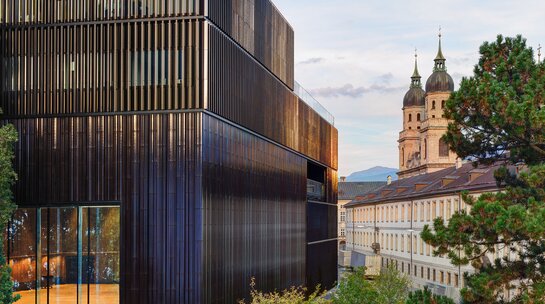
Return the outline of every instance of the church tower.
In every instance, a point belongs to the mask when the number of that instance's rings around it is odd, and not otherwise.
[[[415,167],[419,165],[420,143],[420,133],[422,122],[425,116],[425,92],[422,88],[421,77],[419,74],[418,69],[417,55],[415,52],[415,65],[413,74],[411,78],[411,83],[409,91],[405,95],[403,103],[403,131],[400,132],[399,143],[399,167],[400,171]]]
[[[426,82],[424,98],[424,105],[421,110],[422,121],[417,121],[416,127],[418,132],[417,136],[414,136],[410,124],[405,125],[400,137],[400,154],[404,148],[406,152],[408,144],[402,144],[405,143],[414,142],[416,137],[418,138],[418,152],[414,153],[414,149],[410,149],[414,155],[407,160],[400,156],[400,171],[398,174],[400,179],[421,174],[435,172],[455,165],[457,157],[455,153],[451,151],[446,143],[442,140],[442,136],[446,133],[449,121],[445,118],[444,111],[446,103],[454,89],[454,82],[451,76],[447,73],[446,60],[442,52],[441,37],[439,33],[439,46],[437,55],[434,61],[434,67],[433,72]],[[408,115],[406,108],[404,100],[404,116]],[[410,90],[405,98],[410,94]]]

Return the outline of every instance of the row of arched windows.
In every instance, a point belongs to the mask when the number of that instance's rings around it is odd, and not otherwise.
[[[434,110],[436,109],[436,101],[434,100],[433,99],[431,109]],[[447,101],[443,100],[441,102],[441,109],[444,109]],[[408,114],[408,122],[412,122],[412,114]],[[421,115],[419,112],[417,115],[417,121],[421,121]]]
[[[436,109],[436,101],[434,100],[433,99],[431,109],[434,110]],[[441,102],[441,109],[444,109],[446,104],[446,102],[447,101],[443,100]]]
[[[449,149],[450,151],[448,144],[445,140],[441,138],[439,141],[439,157],[449,157]],[[423,146],[420,151],[423,159],[427,159],[428,157],[428,144],[427,139],[424,139]],[[405,157],[403,154],[402,160],[403,158],[403,162],[404,164]],[[404,149],[402,149],[403,153],[404,153]]]
[[[412,114],[409,114],[408,117],[408,122],[412,122]],[[421,115],[419,112],[417,115],[417,121],[421,121]]]

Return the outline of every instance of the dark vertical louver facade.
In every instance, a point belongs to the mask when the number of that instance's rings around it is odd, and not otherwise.
[[[20,207],[33,207],[116,204],[120,206],[120,303],[232,303],[249,296],[249,280],[255,276],[258,289],[266,291],[300,285],[332,287],[337,278],[336,204],[337,186],[337,130],[294,93],[294,34],[290,26],[269,0],[0,0],[0,106],[3,110],[3,123],[13,123],[21,136],[16,148],[16,167],[19,177],[15,190],[16,200]],[[311,185],[317,194],[309,197]]]

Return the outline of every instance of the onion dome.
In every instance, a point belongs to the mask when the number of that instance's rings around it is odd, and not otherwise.
[[[441,39],[441,34],[439,34],[439,48],[438,53],[435,59],[434,58],[435,64],[434,69],[432,75],[428,79],[426,83],[426,93],[441,92],[449,92],[454,91],[454,82],[451,76],[447,72],[446,66],[445,64],[446,60],[442,52]]]
[[[417,64],[417,54],[415,54],[415,65],[414,72],[411,78],[411,85],[409,90],[406,94],[403,101],[403,106],[405,107],[420,106],[424,106],[425,102],[425,92],[422,88],[421,80],[421,76],[419,74]]]

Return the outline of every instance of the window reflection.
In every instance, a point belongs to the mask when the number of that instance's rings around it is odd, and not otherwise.
[[[43,12],[46,11],[45,18],[47,22],[61,22],[78,20],[84,21],[126,18],[133,18],[151,16],[195,15],[197,8],[194,1],[164,0],[155,4],[149,3],[149,0],[60,0],[53,1],[51,0],[2,0],[0,3],[0,23],[14,23],[43,22],[44,18]]]
[[[7,56],[1,59],[0,68],[5,75],[0,87],[2,91],[24,91],[42,90],[47,76],[41,70],[48,60],[52,59],[56,69],[54,89],[58,90],[114,87],[115,83],[112,79],[101,78],[100,83],[96,77],[88,79],[81,77],[80,72],[92,70],[99,66],[107,66],[119,59],[114,53],[77,53],[72,55],[64,53],[58,53],[51,57],[31,56]],[[156,50],[152,51],[131,51],[127,62],[129,70],[128,86],[160,86],[171,85],[173,80],[176,84],[181,84],[183,79],[183,50],[174,51],[166,50]],[[174,80],[170,79],[170,75],[174,75]],[[25,71],[24,66],[28,67]]]
[[[40,270],[36,268],[37,252],[36,247],[37,243],[36,226],[37,222],[36,213],[36,209],[17,209],[12,220],[9,227],[9,242],[8,259],[11,267],[15,293],[21,295],[21,300],[17,303],[34,303],[39,282],[36,279],[39,274]]]
[[[40,292],[41,303],[47,303],[47,299],[62,299],[76,301],[77,295],[77,276],[78,272],[77,261],[77,208],[49,208],[41,210],[41,245],[42,249],[41,270],[41,283],[42,289]]]
[[[89,302],[84,298],[82,303],[119,303],[119,279],[120,274],[119,269],[119,234],[120,220],[119,208],[83,208],[84,225],[83,227],[84,235],[83,242],[84,270],[84,282],[88,283],[89,293]]]
[[[69,304],[76,303],[119,303],[119,242],[120,216],[118,207],[84,208],[63,208],[17,209],[8,229],[9,236],[7,244],[8,260],[13,270],[12,274],[16,293],[22,296],[18,304],[43,303]]]

